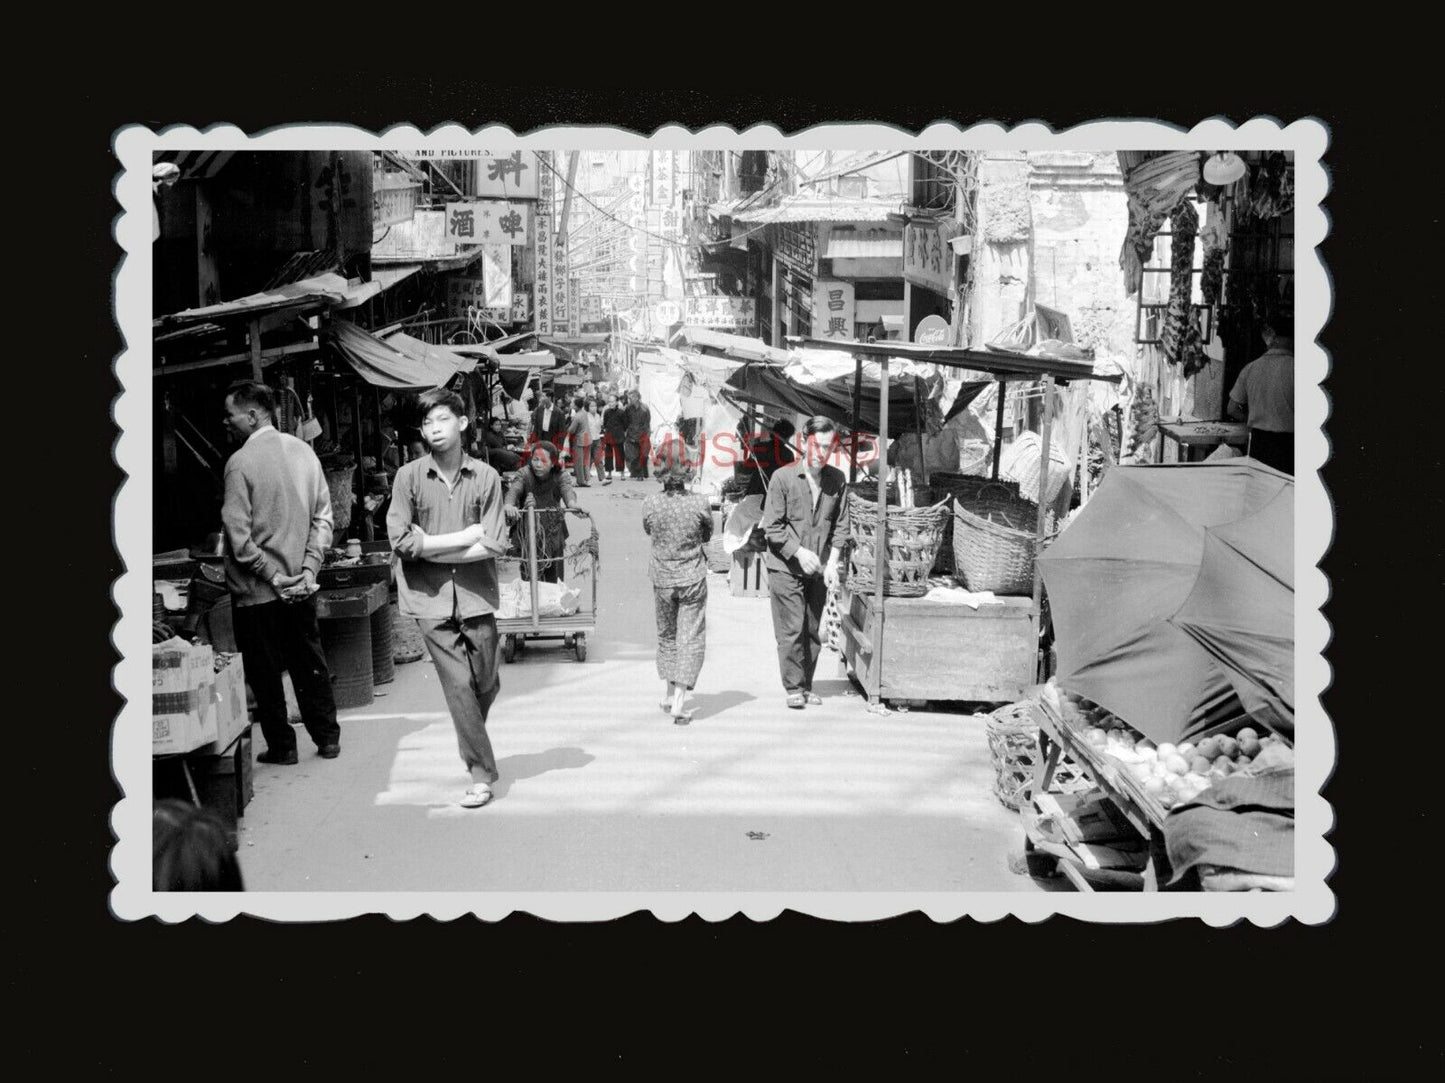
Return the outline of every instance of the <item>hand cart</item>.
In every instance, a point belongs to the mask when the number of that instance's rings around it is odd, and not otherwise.
[[[522,510],[523,555],[520,559],[530,588],[530,612],[527,616],[499,618],[497,622],[503,662],[511,663],[529,640],[561,640],[565,649],[574,650],[577,661],[585,661],[587,653],[587,635],[595,631],[599,561],[598,534],[590,515],[583,510],[582,515],[589,520],[589,539],[563,554],[539,556],[538,514],[565,514],[559,509],[538,510],[531,502]],[[539,616],[539,566],[560,561],[565,572],[570,563],[582,579],[590,580],[590,603],[573,614],[557,616]]]

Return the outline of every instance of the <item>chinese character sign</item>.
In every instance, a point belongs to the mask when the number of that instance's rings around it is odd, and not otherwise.
[[[854,338],[855,308],[855,290],[853,282],[819,279],[814,282],[813,307],[813,329],[820,337],[850,339]]]
[[[904,276],[908,281],[945,295],[952,284],[954,266],[953,249],[949,242],[959,232],[957,223],[950,221],[915,221],[907,224],[904,234]]]
[[[547,164],[546,151],[539,154],[541,174],[538,180],[538,201],[534,222],[534,290],[533,305],[535,330],[543,334],[549,334],[553,331],[552,292],[552,277],[554,192],[553,175]]]
[[[756,308],[754,298],[719,296],[686,297],[685,323],[692,326],[752,330],[756,325]]]
[[[456,244],[511,245],[524,246],[529,243],[529,208],[526,204],[495,200],[473,202],[460,202],[448,204],[445,209],[445,239]]]
[[[466,317],[470,309],[481,306],[485,299],[485,279],[478,277],[464,276],[455,276],[448,281],[447,290],[448,306],[450,314],[455,317]]]
[[[476,182],[476,195],[486,197],[531,199],[538,197],[545,168],[539,165],[537,151],[493,152],[484,152],[478,163]]]

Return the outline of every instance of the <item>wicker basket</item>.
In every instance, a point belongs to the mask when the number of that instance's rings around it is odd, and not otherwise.
[[[887,577],[884,583],[884,595],[898,597],[920,597],[928,592],[928,580],[943,534],[948,515],[948,504],[946,500],[930,507],[909,509],[890,507],[887,511]],[[852,544],[849,555],[848,576],[851,590],[865,592],[873,590],[878,520],[875,489],[874,502],[870,502],[855,491],[849,493],[847,510]]]
[[[986,734],[995,772],[994,793],[1005,807],[1016,811],[1031,798],[1041,757],[1037,725],[1032,721],[1030,703],[1020,702],[997,709],[988,716]],[[1053,775],[1052,784],[1055,791],[1071,794],[1094,788],[1094,781],[1068,756],[1061,756]]]
[[[1035,533],[1038,513],[1037,505],[1017,495],[1017,491],[1001,484],[990,484],[980,488],[975,495],[957,500],[955,504],[953,540],[956,574],[970,591],[989,591],[1004,595],[1021,595],[1032,593],[1036,551]],[[1052,541],[1056,533],[1051,514],[1046,521],[1044,548]]]
[[[937,502],[951,495],[956,505],[974,499],[985,486],[1004,486],[1017,494],[1017,482],[992,480],[988,477],[964,473],[938,472],[930,475],[931,502]],[[934,574],[944,576],[954,576],[957,568],[953,542],[954,534],[954,517],[950,514],[945,524],[944,538],[934,565]]]
[[[878,496],[878,484],[875,478],[856,481],[849,488],[850,492],[865,501],[870,503],[876,507]],[[887,503],[891,506],[898,506],[901,502],[897,481],[889,481],[887,489]]]

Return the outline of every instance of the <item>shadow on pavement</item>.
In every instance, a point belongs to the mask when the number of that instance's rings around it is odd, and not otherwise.
[[[754,701],[756,697],[749,693],[734,690],[730,691],[695,695],[692,700],[695,721],[711,718],[721,714],[732,708]]]
[[[496,799],[506,796],[513,782],[537,777],[550,771],[582,768],[594,761],[595,757],[579,748],[570,747],[549,750],[542,753],[518,754],[498,759],[497,765],[501,778],[492,786]]]

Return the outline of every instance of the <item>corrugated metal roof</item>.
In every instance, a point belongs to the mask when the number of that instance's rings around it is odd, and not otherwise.
[[[822,258],[832,259],[839,258],[867,259],[872,258],[903,259],[903,233],[884,230],[862,230],[858,231],[834,231],[830,235]]]
[[[825,199],[800,195],[788,197],[771,207],[745,209],[734,214],[735,220],[756,224],[818,222],[886,222],[890,214],[899,212],[899,202],[847,198]]]

